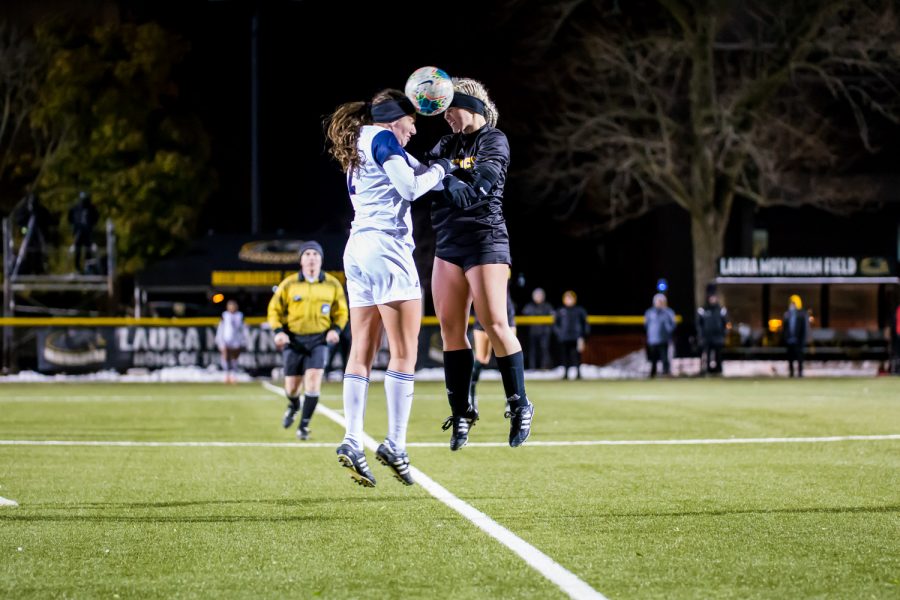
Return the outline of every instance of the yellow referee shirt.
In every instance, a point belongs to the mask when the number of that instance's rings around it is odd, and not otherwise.
[[[280,283],[269,303],[267,321],[273,331],[283,329],[297,335],[320,334],[336,326],[341,330],[346,326],[349,315],[347,303],[342,285],[334,276],[321,272],[319,278],[310,284],[301,273],[293,274]]]

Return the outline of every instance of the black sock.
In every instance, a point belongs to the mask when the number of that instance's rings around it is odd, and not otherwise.
[[[289,404],[295,411],[300,409],[300,401],[299,396],[292,397],[288,395],[287,394],[287,398],[289,402]]]
[[[302,427],[307,427],[309,424],[319,399],[319,395],[313,395],[306,393],[305,395],[301,420],[299,426]]]
[[[470,396],[475,397],[476,387],[482,370],[486,365],[475,359],[473,368],[470,389]]]
[[[473,369],[474,358],[472,349],[467,348],[462,350],[447,351],[443,353],[444,360],[445,380],[451,411],[454,416],[465,416],[469,411],[469,392]]]
[[[518,406],[526,406],[528,402],[525,392],[524,373],[524,364],[523,353],[520,351],[504,357],[497,357],[497,363],[501,376],[506,396],[509,403],[514,404],[511,408]]]

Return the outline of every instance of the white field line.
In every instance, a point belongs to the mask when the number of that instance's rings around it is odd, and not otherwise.
[[[900,440],[900,434],[887,434],[885,435],[860,435],[817,437],[747,438],[644,440],[594,440],[572,441],[529,441],[526,445],[530,447],[603,446],[691,445],[759,444],[798,443],[820,443],[854,441],[873,441]],[[335,448],[338,442],[233,442],[199,441],[162,442],[146,441],[38,440],[0,440],[0,446],[86,446],[109,447],[212,447],[283,448],[300,449]],[[465,448],[505,448],[509,444],[501,442],[469,442]],[[447,446],[446,442],[412,442],[406,447],[421,448],[443,448]],[[328,410],[341,419],[339,412],[323,406],[323,415]]]
[[[227,442],[205,441],[160,442],[148,441],[102,441],[80,440],[0,440],[0,446],[84,446],[107,447],[217,447],[224,448],[237,447],[260,448],[336,448],[335,443],[281,442]]]
[[[557,586],[570,597],[576,600],[607,600],[604,596],[574,574],[563,567],[551,558],[492,519],[487,515],[457,497],[416,468],[411,466],[411,471],[416,481],[434,497],[456,511],[519,556],[530,566]],[[320,403],[315,409],[339,425],[346,427],[345,418]],[[363,440],[366,447],[373,452],[377,449],[378,442],[364,432]],[[278,394],[283,394],[281,389],[264,381],[263,387]]]
[[[0,498],[0,507],[16,507],[19,505],[16,501],[9,499],[1,497]]]

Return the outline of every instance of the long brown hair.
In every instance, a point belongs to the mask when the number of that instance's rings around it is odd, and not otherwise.
[[[327,138],[330,143],[329,153],[341,166],[344,171],[355,171],[360,166],[361,157],[357,146],[361,127],[365,125],[370,125],[374,122],[371,116],[370,105],[389,100],[399,100],[405,97],[402,91],[395,89],[386,89],[377,93],[369,103],[358,101],[341,104],[325,121]]]

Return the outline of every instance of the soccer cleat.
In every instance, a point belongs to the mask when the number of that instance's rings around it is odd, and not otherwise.
[[[442,426],[442,430],[447,431],[452,425],[452,431],[450,441],[450,447],[451,451],[455,451],[461,448],[467,444],[469,431],[471,427],[478,418],[477,413],[473,418],[467,417],[451,416],[446,419]]]
[[[304,441],[309,439],[310,435],[310,428],[301,426],[297,430],[296,435],[299,440]]]
[[[376,457],[379,462],[393,470],[395,478],[406,486],[413,485],[414,481],[410,473],[410,463],[408,455],[405,451],[397,451],[389,440],[385,440],[376,450]]]
[[[529,402],[526,406],[509,407],[504,416],[510,419],[510,423],[509,446],[514,447],[522,445],[530,435],[534,409],[533,404]]]
[[[284,414],[282,424],[285,429],[289,428],[293,422],[297,413],[298,413],[301,408],[299,398],[296,402],[292,401],[289,402],[286,412]]]
[[[351,477],[360,485],[364,487],[374,487],[376,483],[375,479],[368,467],[364,452],[355,450],[351,445],[344,443],[337,448],[338,462],[344,467],[350,470]]]

